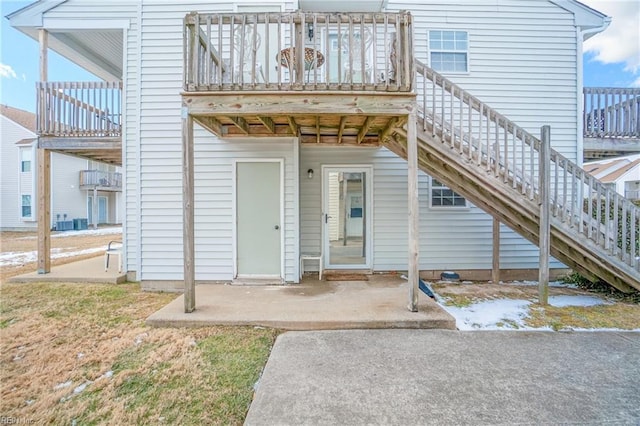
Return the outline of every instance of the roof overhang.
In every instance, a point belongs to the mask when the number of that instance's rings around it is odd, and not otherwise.
[[[611,18],[604,14],[576,0],[548,0],[552,3],[574,14],[575,24],[583,32],[583,41],[605,30],[611,22]]]
[[[65,3],[68,0],[40,0],[6,16],[12,27],[38,42],[38,32],[42,27],[49,32],[48,44],[49,48],[74,63],[100,78],[106,80],[122,80],[123,72],[123,30],[129,28],[130,24],[129,20],[106,20],[89,17],[81,21],[66,21],[45,16],[47,12]]]

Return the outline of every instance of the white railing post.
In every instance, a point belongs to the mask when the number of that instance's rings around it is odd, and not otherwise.
[[[539,249],[540,253],[538,290],[539,302],[542,305],[548,305],[549,263],[550,241],[550,126],[546,125],[541,127],[541,140],[539,158],[539,203],[540,207],[539,230]]]

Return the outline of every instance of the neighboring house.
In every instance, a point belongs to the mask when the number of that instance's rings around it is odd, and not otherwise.
[[[619,194],[630,200],[636,201],[640,201],[640,154],[620,157],[604,159],[596,161],[586,162],[583,167],[586,172],[590,173]]]
[[[0,228],[4,230],[22,230],[35,229],[37,225],[37,160],[36,114],[4,105],[0,105],[0,157],[2,173],[1,180],[1,205]],[[93,223],[93,204],[94,188],[97,193],[97,213],[98,223],[121,223],[121,183],[114,180],[120,178],[119,168],[59,153],[53,153],[51,160],[51,228],[63,230],[73,229],[73,219],[81,219]],[[76,229],[84,226],[82,222],[76,222]],[[113,185],[107,185],[106,179],[113,179]],[[103,178],[95,186],[92,180]]]
[[[42,82],[38,87],[39,104],[61,105],[91,119],[80,123],[62,113],[41,113],[41,148],[66,150],[123,166],[125,199],[124,245],[126,270],[146,288],[184,289],[192,296],[194,281],[231,281],[244,276],[298,283],[300,254],[323,252],[325,269],[374,271],[407,271],[414,284],[417,268],[425,276],[438,276],[442,270],[454,270],[467,278],[488,278],[498,269],[509,278],[537,278],[539,229],[538,142],[541,126],[550,125],[555,179],[551,247],[551,267],[562,272],[566,264],[591,277],[600,277],[623,289],[640,282],[637,263],[625,252],[623,260],[610,258],[598,241],[583,236],[582,214],[574,192],[583,178],[575,170],[582,161],[582,46],[585,39],[606,29],[610,18],[573,0],[404,0],[319,1],[301,0],[168,2],[164,0],[116,1],[60,0],[36,3],[8,16],[13,26],[107,81],[88,84]],[[558,186],[561,172],[568,185]],[[46,59],[40,66],[46,76]]]

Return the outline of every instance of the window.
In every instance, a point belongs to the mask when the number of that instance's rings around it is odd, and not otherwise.
[[[429,34],[430,67],[440,72],[468,72],[468,33],[465,31],[455,31],[431,30]]]
[[[434,178],[431,178],[431,207],[466,207],[466,199],[449,188]]]
[[[21,152],[21,172],[30,172],[31,170],[31,150],[27,149],[22,149]]]
[[[21,197],[22,201],[21,200],[22,216],[24,218],[31,218],[31,195],[27,195],[23,194]]]

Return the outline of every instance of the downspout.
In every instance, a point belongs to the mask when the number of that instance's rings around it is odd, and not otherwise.
[[[577,142],[576,163],[582,167],[584,160],[584,125],[583,121],[584,105],[583,89],[584,85],[584,71],[583,44],[586,40],[608,28],[611,22],[610,16],[603,19],[603,25],[597,27],[581,30],[579,26],[576,26],[577,58],[577,85],[576,89],[577,95]]]

